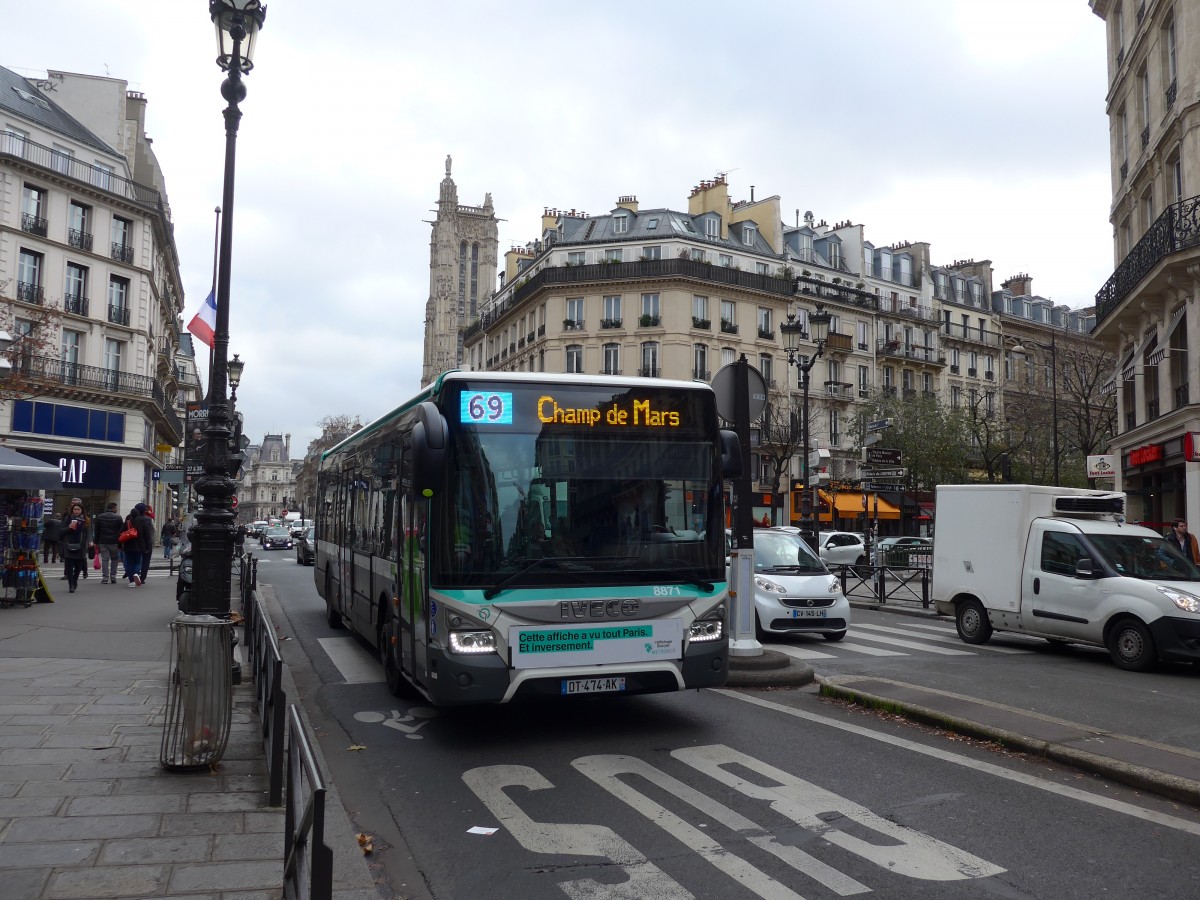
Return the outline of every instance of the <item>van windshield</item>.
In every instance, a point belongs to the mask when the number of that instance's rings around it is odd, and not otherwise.
[[[1137,535],[1099,535],[1093,534],[1088,536],[1090,541],[1119,574],[1130,577],[1158,581],[1200,581],[1200,570],[1169,542],[1162,537],[1148,537]]]

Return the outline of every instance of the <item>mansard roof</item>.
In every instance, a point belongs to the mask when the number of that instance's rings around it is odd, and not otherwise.
[[[120,154],[61,108],[50,98],[37,89],[29,80],[12,71],[0,66],[0,109],[46,128],[56,133],[120,158]]]

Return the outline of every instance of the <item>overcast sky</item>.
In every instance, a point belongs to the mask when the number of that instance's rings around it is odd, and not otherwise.
[[[346,413],[369,422],[419,389],[424,312],[428,294],[429,225],[448,153],[462,203],[476,205],[491,191],[500,225],[500,252],[537,237],[545,206],[603,213],[623,194],[636,194],[643,207],[685,209],[692,185],[726,171],[733,200],[779,194],[785,222],[810,209],[818,220],[860,222],[875,245],[927,240],[935,265],[968,258],[993,260],[995,286],[1018,271],[1031,273],[1035,292],[1074,307],[1089,305],[1112,270],[1104,25],[1083,0],[843,0],[839,2],[666,0],[639,4],[377,0],[269,0],[238,138],[230,349],[247,361],[238,399],[251,438],[288,431],[298,458],[326,415]],[[56,0],[53,27],[40,16],[12,17],[4,65],[30,77],[52,69],[122,78],[148,98],[147,130],[165,174],[182,266],[187,320],[212,286],[214,209],[221,201],[224,130],[214,35],[204,0]]]

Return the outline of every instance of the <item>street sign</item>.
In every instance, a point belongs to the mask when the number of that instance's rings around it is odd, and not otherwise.
[[[734,398],[736,363],[730,363],[718,370],[713,377],[711,384],[716,396],[717,406],[719,415],[728,422],[734,422],[735,396]],[[749,399],[749,421],[754,422],[760,417],[766,406],[767,398],[767,390],[766,383],[760,371],[756,368],[747,364],[747,372]]]
[[[862,461],[865,465],[896,466],[902,465],[902,451],[898,449],[868,447],[864,448]]]
[[[884,436],[881,432],[866,434],[863,445],[865,447],[871,446],[882,440]]]
[[[859,485],[863,491],[883,492],[897,491],[902,489],[902,484],[894,482],[864,482]]]
[[[907,468],[903,467],[896,467],[894,468],[878,468],[864,469],[861,473],[863,477],[874,479],[880,479],[903,478],[907,476]]]
[[[889,418],[872,421],[866,424],[866,431],[869,432],[881,431],[891,426],[893,420]]]

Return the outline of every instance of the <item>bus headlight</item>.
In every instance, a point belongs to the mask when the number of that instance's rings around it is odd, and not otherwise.
[[[449,635],[450,639],[450,652],[459,654],[474,655],[492,653],[496,651],[496,643],[495,636],[489,631],[451,631]]]
[[[689,642],[710,642],[720,640],[724,634],[725,607],[723,605],[717,607],[704,617],[693,622],[689,629]]]

